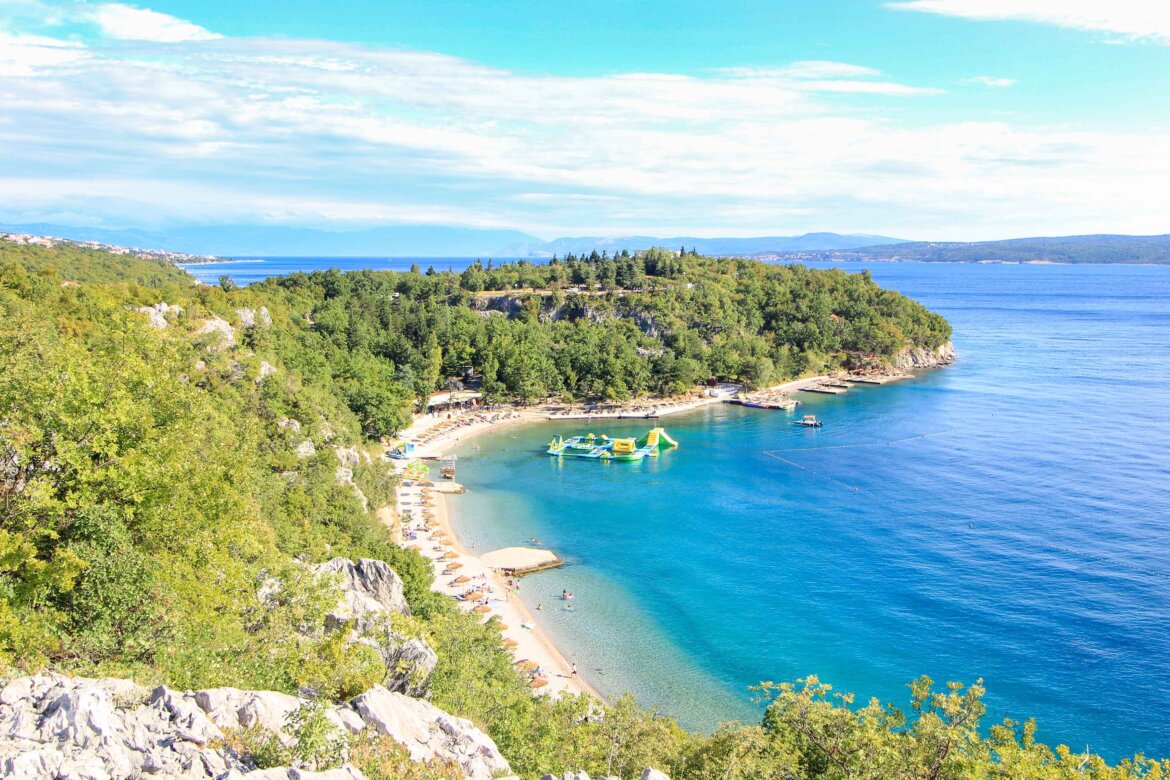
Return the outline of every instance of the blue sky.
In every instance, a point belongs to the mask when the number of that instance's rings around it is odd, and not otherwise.
[[[258,223],[344,228],[397,223],[513,227],[549,238],[565,234],[626,233],[753,235],[832,230],[947,240],[1090,232],[1168,233],[1170,162],[1170,5],[1143,0],[825,0],[821,2],[446,2],[158,0],[143,4],[0,0],[0,151],[8,163],[0,174],[0,221],[159,228],[177,224]]]

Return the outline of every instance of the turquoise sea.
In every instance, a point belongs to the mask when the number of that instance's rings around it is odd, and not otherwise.
[[[1170,267],[869,264],[878,283],[905,292],[948,317],[956,329],[957,364],[896,385],[855,389],[840,397],[801,396],[826,425],[820,430],[797,429],[783,412],[715,406],[664,421],[681,448],[640,464],[555,461],[542,453],[551,433],[579,433],[581,422],[511,428],[468,442],[460,449],[459,478],[471,492],[452,501],[459,536],[478,552],[537,538],[569,559],[568,567],[524,579],[522,593],[569,657],[606,694],[632,690],[645,705],[659,704],[691,727],[708,729],[721,720],[759,717],[747,686],[816,674],[838,688],[906,706],[909,680],[926,673],[938,681],[985,679],[989,719],[1036,717],[1041,739],[1118,758],[1136,751],[1170,757],[1170,271]],[[617,421],[590,426],[598,433],[641,433],[647,424]],[[575,592],[575,612],[562,611],[561,588]]]
[[[629,690],[704,730],[725,719],[759,717],[747,686],[817,674],[839,689],[905,705],[913,677],[986,682],[989,719],[1037,717],[1041,739],[1120,758],[1136,751],[1170,757],[1170,285],[1170,267],[846,263],[846,271],[868,267],[879,284],[905,292],[948,317],[956,331],[957,364],[905,383],[856,389],[841,397],[801,396],[827,426],[817,431],[797,429],[784,413],[719,406],[664,420],[682,447],[645,464],[556,463],[542,453],[550,434],[578,432],[573,422],[513,428],[468,442],[460,451],[459,478],[471,491],[451,501],[461,538],[479,552],[536,537],[568,558],[570,567],[524,579],[523,592],[557,642],[597,687],[611,694]],[[271,258],[266,261],[195,266],[189,270],[211,284],[224,272],[243,283],[300,269],[409,269],[410,259]],[[592,427],[599,432],[642,432],[646,424],[613,422]],[[471,260],[419,260],[420,267],[462,270]],[[576,593],[576,612],[563,612],[556,596],[565,586]]]

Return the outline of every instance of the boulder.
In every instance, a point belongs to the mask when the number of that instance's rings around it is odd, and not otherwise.
[[[338,576],[341,595],[337,608],[331,612],[330,618],[338,623],[353,620],[360,622],[366,615],[387,611],[410,615],[410,610],[404,595],[402,580],[392,568],[383,561],[371,559],[360,559],[356,562],[339,557],[313,567],[316,573]]]
[[[301,432],[301,423],[297,420],[292,418],[284,417],[277,422],[278,429],[285,431],[289,431],[295,434]]]
[[[386,664],[387,674],[383,684],[390,690],[403,693],[409,696],[420,697],[426,693],[428,681],[438,662],[438,656],[428,643],[419,638],[413,638],[397,644],[392,640],[396,638],[392,635],[378,647]]]
[[[294,448],[294,451],[298,457],[303,459],[313,457],[316,453],[315,445],[311,439],[306,439]]]
[[[231,325],[225,320],[217,316],[204,321],[204,322],[197,331],[198,335],[219,334],[221,346],[231,346],[235,344],[235,332]]]
[[[262,360],[259,366],[258,373],[258,381],[262,381],[264,379],[277,373],[277,369],[266,361]]]
[[[509,771],[509,766],[492,740],[469,721],[451,716],[427,702],[390,691],[381,686],[376,686],[353,700],[352,705],[368,727],[405,745],[413,761],[422,761],[434,758],[456,762],[470,780],[487,780]]]
[[[246,307],[236,309],[236,313],[240,320],[241,328],[248,329],[259,327],[264,328],[271,326],[272,322],[271,316],[266,306],[262,306],[259,310],[255,311]]]
[[[233,688],[218,688],[198,691],[193,696],[195,702],[220,728],[237,729],[258,728],[275,733],[287,744],[291,743],[293,737],[285,731],[288,715],[300,708],[300,701],[291,695],[270,691],[245,691]]]
[[[169,305],[164,302],[161,302],[152,306],[142,306],[135,310],[148,316],[148,324],[152,327],[158,329],[164,329],[168,327],[167,316],[174,316],[182,313],[183,309],[177,305]]]
[[[641,780],[671,780],[667,775],[660,771],[652,768],[646,768],[641,776]]]

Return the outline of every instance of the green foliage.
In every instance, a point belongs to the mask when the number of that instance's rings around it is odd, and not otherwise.
[[[169,262],[162,260],[143,259],[132,255],[111,255],[107,252],[63,244],[47,247],[0,242],[0,267],[6,276],[20,274],[19,267],[25,273],[40,277],[47,283],[59,286],[64,283],[131,283],[155,287],[167,284],[191,285],[192,279],[186,273]]]
[[[189,689],[224,685],[316,694],[290,721],[291,747],[260,733],[231,734],[228,742],[261,766],[329,767],[348,754],[371,778],[448,777],[453,767],[408,765],[402,748],[372,734],[347,743],[325,717],[325,703],[345,700],[386,677],[384,662],[374,649],[324,625],[337,596],[304,565],[339,556],[383,559],[401,575],[414,617],[392,619],[377,631],[424,636],[440,655],[429,689],[434,703],[488,731],[521,777],[576,770],[632,778],[651,765],[677,778],[1161,778],[1170,765],[1138,758],[1116,765],[1035,742],[1035,725],[1006,722],[982,731],[982,684],[936,692],[925,678],[912,684],[910,714],[873,701],[862,707],[815,679],[758,689],[770,703],[760,725],[724,725],[710,735],[686,735],[671,718],[638,707],[629,695],[605,707],[584,697],[536,698],[514,671],[494,625],[480,623],[431,590],[430,563],[393,543],[374,510],[391,501],[394,479],[384,461],[358,462],[350,485],[338,482],[336,447],[359,447],[406,424],[415,401],[470,365],[481,372],[487,394],[533,400],[552,395],[617,398],[684,391],[712,375],[763,384],[859,358],[881,360],[907,345],[938,346],[951,335],[945,321],[900,295],[876,287],[868,276],[706,259],[664,251],[470,268],[466,273],[301,273],[246,288],[195,286],[173,268],[97,253],[0,245],[0,613],[0,674],[42,668],[125,676]],[[183,308],[167,312],[168,328],[155,331],[135,309],[164,301]],[[234,324],[236,344],[199,330],[213,316]],[[316,454],[296,453],[308,439]]]

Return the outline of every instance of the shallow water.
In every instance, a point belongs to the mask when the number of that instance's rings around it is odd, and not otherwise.
[[[906,704],[909,680],[925,673],[940,681],[985,679],[989,719],[1037,717],[1041,738],[1118,757],[1137,751],[1170,756],[1170,389],[1165,362],[1170,355],[1170,267],[872,264],[876,281],[904,292],[946,315],[955,327],[959,362],[911,381],[826,397],[801,394],[805,408],[827,422],[821,430],[798,429],[783,412],[715,406],[664,421],[682,447],[639,465],[551,459],[542,453],[550,434],[583,432],[580,421],[512,428],[471,441],[460,450],[459,477],[472,491],[451,501],[461,539],[479,552],[536,537],[569,558],[570,567],[524,579],[526,600],[545,605],[541,621],[592,682],[609,694],[631,689],[644,704],[660,704],[692,727],[709,728],[720,720],[757,718],[748,685],[815,674],[841,689]],[[597,433],[643,432],[645,423],[615,421],[591,426]],[[577,594],[575,612],[564,612],[556,596],[564,586]]]

